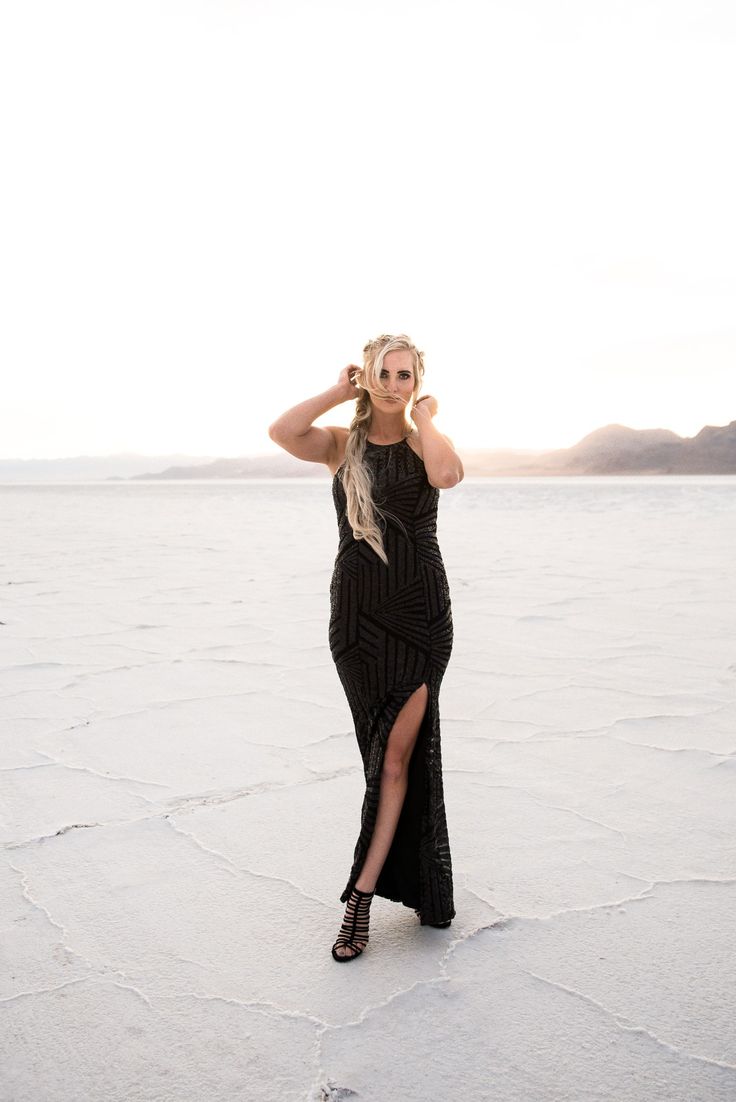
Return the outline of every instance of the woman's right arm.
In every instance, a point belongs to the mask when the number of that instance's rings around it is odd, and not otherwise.
[[[330,427],[318,427],[311,424],[314,420],[336,406],[358,397],[358,389],[352,381],[353,374],[359,370],[356,365],[349,365],[341,371],[336,384],[317,396],[310,398],[287,410],[269,426],[268,432],[271,439],[289,453],[302,460],[330,464],[336,452],[337,440]]]

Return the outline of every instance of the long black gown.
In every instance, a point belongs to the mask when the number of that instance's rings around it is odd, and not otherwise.
[[[384,545],[389,561],[388,567],[365,540],[356,540],[348,522],[341,467],[333,477],[332,490],[337,514],[339,541],[330,588],[329,644],[352,715],[366,781],[360,828],[350,876],[340,899],[347,901],[363,866],[376,820],[384,752],[389,734],[402,705],[423,682],[428,686],[427,707],[409,763],[408,787],[392,844],[376,884],[376,894],[418,910],[421,924],[448,925],[455,915],[451,859],[443,793],[439,705],[440,687],[453,645],[453,627],[449,586],[436,535],[436,518],[440,492],[428,482],[424,464],[406,439],[386,446],[367,442],[364,458],[373,478],[373,500],[386,514]]]

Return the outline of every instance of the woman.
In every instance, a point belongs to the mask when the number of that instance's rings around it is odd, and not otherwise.
[[[349,879],[340,899],[347,902],[344,919],[331,953],[338,962],[359,956],[369,940],[369,908],[374,893],[415,909],[422,925],[447,927],[454,916],[452,870],[443,794],[438,698],[440,686],[452,649],[453,629],[449,588],[435,532],[439,489],[455,486],[465,474],[451,441],[431,423],[438,406],[433,396],[418,397],[424,372],[423,356],[406,335],[382,335],[364,347],[364,366],[348,365],[332,388],[286,411],[269,427],[269,437],[291,454],[307,461],[326,463],[333,476],[332,488],[340,536],[330,588],[331,608],[329,638],[331,652],[352,713],[366,781],[359,834]],[[316,427],[311,423],[336,405],[355,399],[355,414],[348,430],[341,426]]]

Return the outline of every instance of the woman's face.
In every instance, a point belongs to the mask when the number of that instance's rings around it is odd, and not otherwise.
[[[411,401],[414,388],[414,358],[412,352],[406,349],[397,349],[386,353],[378,377],[381,384],[393,395],[393,399],[385,399],[371,395],[371,399],[378,409],[394,412],[402,405],[406,407]]]

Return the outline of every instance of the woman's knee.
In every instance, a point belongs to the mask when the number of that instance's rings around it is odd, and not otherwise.
[[[385,751],[381,775],[381,780],[390,783],[397,783],[408,777],[409,755]]]

